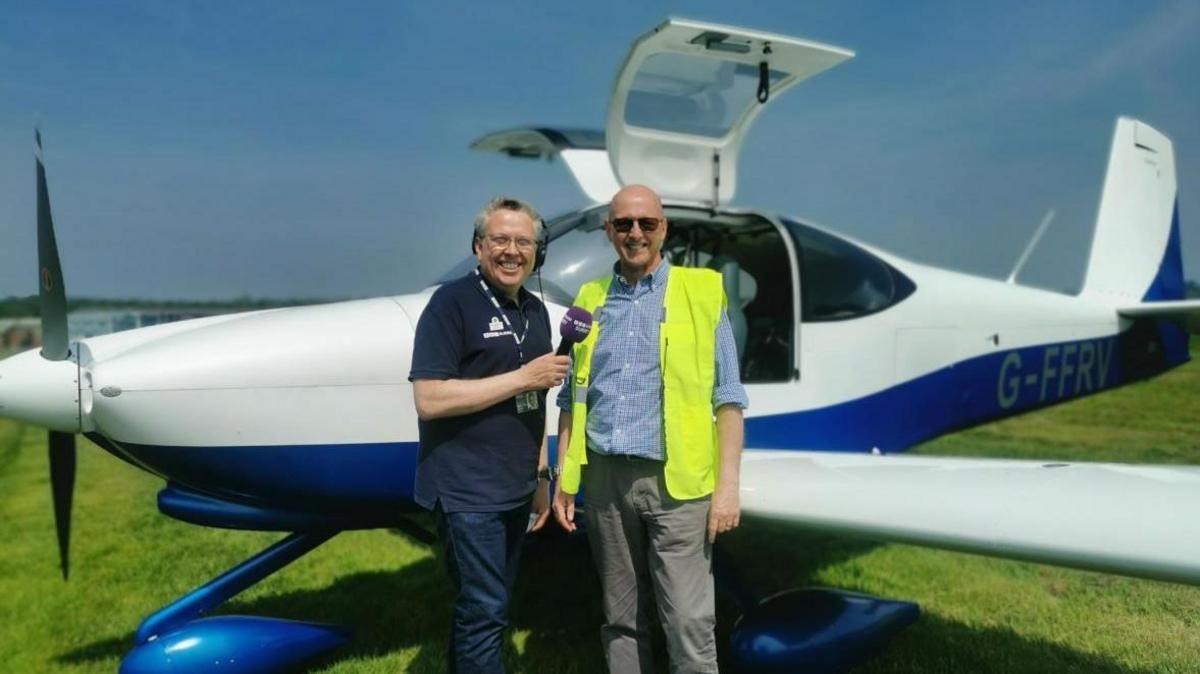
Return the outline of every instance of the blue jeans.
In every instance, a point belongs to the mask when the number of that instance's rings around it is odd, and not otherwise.
[[[502,650],[504,629],[508,626],[508,610],[512,589],[516,579],[521,546],[528,523],[530,507],[527,502],[515,509],[499,512],[443,512],[440,507],[435,510],[439,535],[443,542],[446,565],[456,592],[451,633],[447,655],[448,671],[454,674],[503,673]]]

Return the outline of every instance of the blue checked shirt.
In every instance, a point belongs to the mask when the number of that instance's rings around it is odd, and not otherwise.
[[[614,270],[614,278],[598,318],[602,333],[593,353],[588,395],[587,448],[603,454],[629,455],[665,461],[665,447],[662,414],[662,377],[659,365],[659,332],[670,264],[664,259],[655,271],[631,286]],[[728,317],[723,310],[716,330],[715,377],[712,401],[714,410],[722,405],[734,404],[744,409],[748,406],[748,398],[740,379],[736,346]],[[573,389],[568,385],[562,388],[556,401],[563,411],[571,412]],[[573,381],[569,373],[566,382]]]

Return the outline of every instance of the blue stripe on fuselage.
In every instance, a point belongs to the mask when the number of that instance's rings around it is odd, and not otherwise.
[[[819,409],[746,419],[746,445],[763,449],[805,449],[839,451],[900,451],[947,432],[1046,406],[1158,374],[1189,360],[1186,334],[1180,343],[1178,328],[1165,321],[1136,321],[1133,328],[1119,335],[1006,350],[966,360],[862,398]]]
[[[182,447],[113,442],[115,449],[132,457],[141,465],[161,476],[202,493],[240,503],[310,512],[361,513],[382,509],[415,511],[412,494],[419,443],[415,442],[221,447]]]

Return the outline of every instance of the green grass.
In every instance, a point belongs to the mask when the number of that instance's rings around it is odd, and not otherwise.
[[[1200,672],[1200,589],[932,550],[799,532],[771,524],[753,523],[730,535],[724,546],[763,592],[807,585],[832,586],[920,602],[924,616],[860,672]],[[58,574],[43,431],[0,421],[0,662],[12,672],[113,672],[132,645],[132,632],[146,615],[278,539],[279,535],[211,530],[176,522],[157,513],[153,499],[162,482],[82,442],[75,505],[71,581],[64,583]],[[354,628],[356,640],[311,671],[325,673],[440,672],[451,597],[440,562],[429,548],[387,531],[344,533],[224,606],[220,612],[264,615],[338,623]],[[1149,382],[941,438],[915,450],[921,453],[1200,464],[1200,364],[1195,362]],[[526,549],[507,657],[510,671],[600,672],[598,587],[585,546],[570,542],[557,545],[535,544]],[[732,611],[722,610],[720,633],[728,633]]]

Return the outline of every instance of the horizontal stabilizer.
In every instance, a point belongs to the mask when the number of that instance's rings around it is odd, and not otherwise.
[[[480,151],[503,153],[513,157],[524,158],[539,158],[551,156],[568,149],[605,150],[605,136],[603,131],[575,129],[558,129],[546,127],[529,127],[512,129],[490,133],[472,142],[469,149]]]
[[[1116,310],[1120,315],[1131,318],[1138,317],[1169,318],[1185,317],[1191,315],[1200,315],[1200,300],[1182,300],[1178,301],[1149,302],[1125,307],[1120,307]]]
[[[1183,583],[1200,584],[1200,467],[1050,462],[807,452],[747,451],[741,473],[743,512],[817,528],[873,538]]]
[[[560,157],[586,196],[595,203],[606,203],[620,187],[612,168],[606,146],[605,135],[602,131],[541,127],[511,129],[488,134],[471,143],[470,148],[478,151],[502,153],[510,157],[531,159]]]

